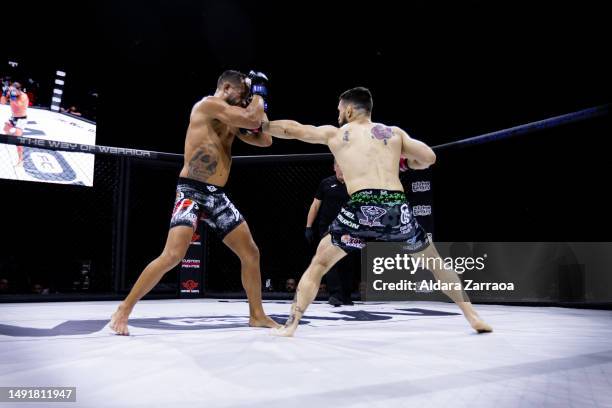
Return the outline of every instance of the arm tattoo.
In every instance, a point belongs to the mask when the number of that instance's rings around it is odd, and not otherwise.
[[[188,173],[189,177],[202,181],[206,181],[210,177],[215,174],[218,163],[218,153],[216,148],[213,144],[209,144],[197,149],[189,162]]]
[[[392,128],[384,126],[385,125],[377,125],[373,127],[371,131],[372,136],[373,140],[374,138],[378,140],[383,140],[384,144],[387,145],[387,140],[391,138],[393,134]]]

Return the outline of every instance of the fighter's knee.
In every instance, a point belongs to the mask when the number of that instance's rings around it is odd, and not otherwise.
[[[321,269],[326,270],[332,267],[333,265],[330,260],[324,257],[319,254],[316,254],[313,258],[311,264],[312,262],[312,265]]]
[[[242,252],[241,250],[240,258],[242,263],[248,263],[259,262],[260,256],[259,248],[257,246],[254,242],[251,242]]]
[[[184,254],[179,251],[175,249],[165,249],[161,255],[160,257],[163,261],[166,264],[172,267],[174,267],[180,263],[182,261]]]

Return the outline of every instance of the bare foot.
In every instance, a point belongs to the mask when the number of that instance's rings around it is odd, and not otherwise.
[[[476,316],[475,317],[469,318],[468,319],[469,322],[473,329],[479,333],[479,334],[484,333],[488,333],[493,331],[492,327],[483,321],[480,317]]]
[[[113,314],[111,318],[110,327],[116,334],[121,335],[129,335],[128,326],[128,320],[130,312],[121,304],[117,309],[117,311]]]
[[[251,316],[249,320],[249,326],[252,327],[259,327],[276,328],[280,327],[280,325],[272,319],[266,315],[264,315],[260,317],[255,317]]]
[[[284,337],[292,337],[297,327],[293,326],[279,326],[279,327],[272,329],[271,333],[275,336]]]

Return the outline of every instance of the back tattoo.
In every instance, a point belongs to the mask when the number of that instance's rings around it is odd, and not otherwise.
[[[374,126],[371,130],[371,136],[374,140],[374,138],[378,140],[383,140],[384,144],[387,145],[387,140],[391,138],[393,136],[393,132],[391,127],[383,126],[385,125],[378,125]]]

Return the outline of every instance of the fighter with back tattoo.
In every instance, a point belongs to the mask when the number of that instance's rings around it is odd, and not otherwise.
[[[249,305],[249,325],[257,327],[277,327],[278,325],[264,313],[261,297],[261,281],[258,249],[251,235],[248,225],[240,213],[229,199],[223,189],[228,179],[231,165],[231,146],[236,137],[249,144],[264,147],[272,145],[271,136],[260,132],[262,122],[266,120],[264,99],[267,95],[267,77],[261,73],[251,71],[248,77],[240,72],[230,70],[225,72],[219,77],[215,94],[204,98],[195,104],[191,113],[185,144],[184,164],[178,182],[175,205],[170,224],[170,228],[163,252],[144,269],[128,295],[111,318],[110,328],[118,334],[128,335],[128,318],[136,303],[158,283],[164,274],[180,263],[186,252],[200,220],[204,221],[240,259],[242,284],[247,294]]]
[[[425,170],[435,162],[436,156],[432,149],[423,143],[410,137],[402,129],[372,122],[371,115],[373,104],[371,93],[368,89],[360,87],[346,91],[341,95],[338,107],[340,129],[333,126],[306,126],[293,121],[284,120],[264,122],[263,131],[275,137],[328,145],[343,173],[350,199],[342,208],[329,228],[329,234],[322,239],[310,264],[300,280],[291,309],[289,319],[283,327],[275,329],[274,334],[282,336],[292,336],[297,328],[300,319],[316,295],[323,275],[349,251],[360,250],[370,241],[406,243],[415,257],[422,256],[437,259],[439,255],[423,229],[415,219],[399,178],[400,160],[407,161],[408,168]],[[491,327],[478,316],[463,289],[457,290],[444,291],[459,307],[474,330],[480,333],[493,331]],[[463,288],[455,271],[444,267],[444,262],[432,262],[435,266],[432,271],[435,278],[453,288]]]

